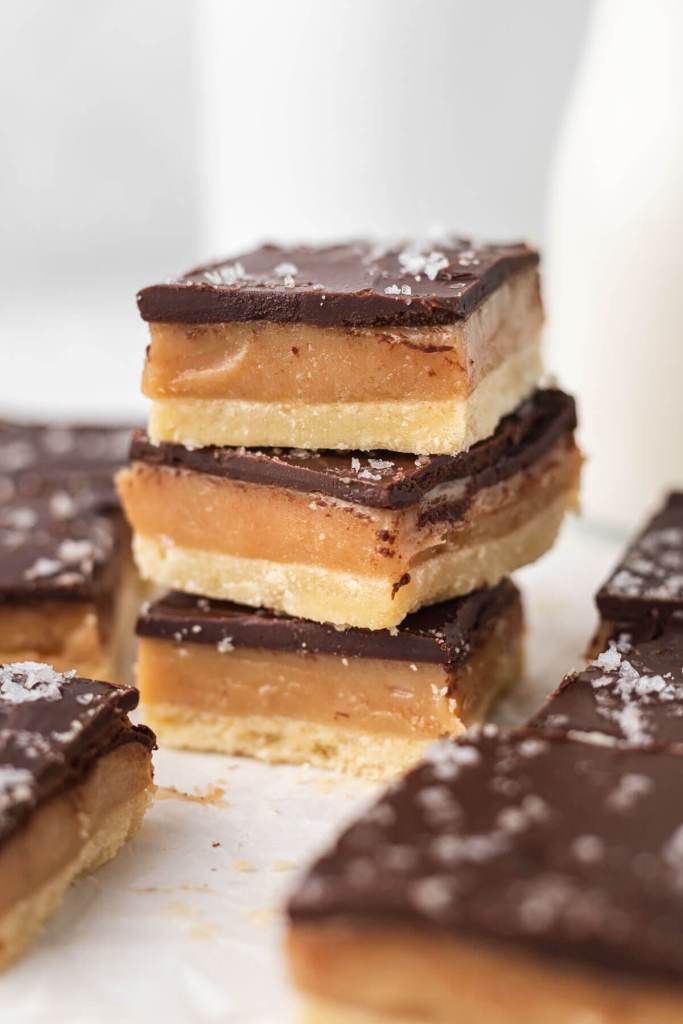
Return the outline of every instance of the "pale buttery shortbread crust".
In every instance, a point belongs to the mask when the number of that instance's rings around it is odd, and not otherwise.
[[[0,851],[0,874],[3,908],[0,912],[0,968],[4,968],[23,952],[61,901],[67,888],[80,876],[93,870],[112,858],[123,844],[138,832],[153,791],[150,753],[133,742],[119,747],[99,760],[81,784],[49,800],[39,808],[25,826]],[[17,900],[11,900],[11,889],[18,884],[24,888]]]
[[[341,922],[335,925],[294,925],[288,938],[288,956],[295,983],[306,994],[300,1017],[302,1024],[679,1024],[683,1017],[683,995],[674,985],[643,983],[628,977],[550,959],[539,961],[519,950],[423,933],[399,927],[364,926]]]
[[[574,504],[576,487],[573,483],[569,491],[565,491],[512,531],[497,537],[484,537],[469,546],[444,546],[422,562],[410,568],[410,581],[395,591],[392,579],[307,565],[240,557],[176,545],[163,536],[153,537],[136,534],[133,541],[135,558],[142,576],[175,590],[283,611],[291,615],[339,624],[380,629],[398,625],[408,613],[421,607],[486,586],[491,586],[516,569],[535,560],[553,545],[566,510]]]
[[[318,449],[381,449],[419,454],[454,454],[467,449],[493,432],[501,418],[512,411],[536,386],[542,373],[538,335],[485,375],[471,392],[445,399],[315,403],[250,401],[214,398],[159,398],[152,401],[148,431],[152,443],[173,442],[190,447],[217,446],[282,446]]]
[[[138,657],[138,683],[147,721],[164,742],[174,746],[248,756],[270,762],[307,763],[376,779],[390,779],[418,761],[427,745],[443,735],[458,735],[467,727],[483,720],[499,694],[516,683],[522,673],[523,639],[521,608],[517,600],[473,636],[471,651],[463,663],[450,670],[444,665],[422,662],[415,664],[369,658],[257,650],[239,647],[223,654],[214,646],[140,637]]]

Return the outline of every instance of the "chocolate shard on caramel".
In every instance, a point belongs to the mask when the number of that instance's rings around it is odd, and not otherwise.
[[[673,615],[683,615],[683,492],[672,492],[667,497],[663,505],[648,523],[627,551],[619,564],[595,597],[602,619],[615,624],[615,632],[634,629],[637,623],[638,635],[646,638],[647,632],[656,632],[657,625]]]
[[[363,327],[382,325],[416,326],[449,324],[466,317],[511,275],[538,264],[538,254],[523,243],[477,244],[468,239],[449,237],[421,248],[412,243],[383,247],[365,240],[318,248],[301,246],[286,248],[268,244],[254,251],[193,269],[176,280],[147,287],[138,294],[138,306],[143,319],[150,321],[203,324],[231,321],[265,321]]]
[[[501,422],[493,435],[458,455],[411,456],[387,451],[349,453],[287,449],[256,450],[213,446],[195,449],[169,443],[152,444],[142,430],[134,433],[130,452],[131,460],[165,467],[191,470],[219,477],[313,493],[370,507],[398,509],[417,504],[441,485],[462,483],[458,495],[444,494],[424,515],[425,521],[441,518],[456,518],[464,512],[477,492],[493,485],[528,467],[550,449],[557,440],[576,426],[575,400],[560,390],[546,389],[537,391]]]
[[[620,742],[639,746],[669,744],[683,745],[683,629],[668,625],[654,639],[633,643],[625,635],[614,642],[581,672],[569,675],[530,723],[534,726],[560,728],[576,732],[597,734]]]
[[[683,980],[683,825],[680,796],[680,757],[670,752],[575,743],[563,735],[526,729],[504,734],[485,726],[483,732],[436,745],[428,759],[361,816],[313,866],[290,901],[290,951],[300,984],[310,983],[315,995],[362,1006],[365,992],[376,1009],[388,965],[399,950],[406,966],[419,964],[419,948],[428,948],[431,962],[440,955],[454,977],[464,963],[472,974],[467,998],[487,1003],[485,969],[489,959],[507,973],[536,969],[528,978],[549,979],[528,995],[531,1001],[559,991],[570,1002],[569,982],[579,983],[577,1002],[605,991],[603,985]],[[359,948],[379,951],[367,967],[353,965],[359,992],[341,994],[335,956]],[[424,999],[414,988],[404,996],[416,1019]],[[558,990],[552,988],[553,971],[571,968],[575,974],[559,974]],[[478,951],[483,959],[476,978],[472,954]],[[382,941],[393,953],[379,960]],[[398,979],[388,992],[402,989]],[[365,975],[374,970],[375,986]]]
[[[496,587],[480,590],[466,596],[424,608],[410,615],[394,630],[372,630],[360,628],[338,629],[333,626],[228,602],[193,597],[182,593],[171,593],[145,610],[138,619],[137,636],[171,640],[178,644],[227,645],[278,651],[318,653],[350,658],[368,658],[440,664],[454,668],[468,658],[474,630],[481,629],[504,608],[517,598],[517,590],[509,579],[504,579]]]
[[[98,759],[122,745],[134,742],[151,751],[155,746],[155,736],[144,726],[135,726],[128,721],[127,714],[138,705],[138,691],[131,687],[116,687],[111,684],[77,677],[74,672],[58,673],[45,664],[29,662],[0,666],[0,843],[5,841],[26,822],[35,808],[45,800],[79,783]]]

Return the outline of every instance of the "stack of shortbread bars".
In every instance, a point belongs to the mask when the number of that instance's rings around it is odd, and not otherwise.
[[[362,242],[318,248],[267,246],[233,259],[197,268],[177,280],[143,289],[137,300],[151,332],[142,388],[152,402],[148,431],[133,437],[131,465],[118,476],[119,491],[134,532],[134,553],[141,575],[171,592],[143,611],[139,621],[138,679],[148,719],[165,743],[282,761],[307,762],[379,777],[393,774],[418,760],[426,744],[484,719],[495,697],[516,681],[521,671],[523,620],[520,597],[508,574],[551,548],[566,510],[575,503],[581,459],[574,441],[574,400],[555,388],[540,388],[542,315],[537,254],[524,244],[480,245],[450,236],[430,243],[380,246]]]

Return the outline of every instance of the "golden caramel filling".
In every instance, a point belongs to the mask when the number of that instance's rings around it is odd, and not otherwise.
[[[0,915],[17,902],[30,897],[36,889],[47,882],[77,858],[86,841],[102,826],[111,810],[151,786],[151,756],[148,750],[138,743],[128,743],[103,756],[93,767],[83,783],[47,800],[18,832],[0,847]],[[0,962],[4,952],[0,945]]]
[[[577,482],[581,459],[569,434],[533,466],[496,485],[479,491],[465,514],[458,520],[419,524],[420,506],[397,510],[372,508],[280,488],[240,482],[200,473],[138,463],[118,475],[118,486],[126,512],[137,534],[144,537],[164,537],[171,544],[245,558],[261,559],[281,563],[311,564],[333,569],[398,580],[404,572],[440,551],[445,545],[461,547],[509,534]]]
[[[431,738],[458,733],[463,727],[482,719],[498,691],[509,679],[509,663],[515,651],[517,665],[521,660],[521,605],[516,601],[483,629],[467,662],[451,670],[446,665],[238,647],[224,654],[215,647],[201,644],[177,644],[170,640],[141,637],[138,652],[138,682],[144,704],[151,709],[156,705],[175,706],[215,716],[262,716],[283,717],[377,734]]]
[[[522,272],[501,286],[467,320],[443,327],[354,329],[265,322],[254,322],[195,325],[151,323],[151,338],[143,378],[143,391],[148,397],[223,398],[264,402],[348,402],[394,400],[433,400],[468,396],[481,378],[537,336],[543,319],[537,271]]]

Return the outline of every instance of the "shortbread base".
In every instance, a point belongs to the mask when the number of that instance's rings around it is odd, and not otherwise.
[[[683,1015],[683,996],[678,988],[661,983],[639,983],[637,979],[551,959],[538,959],[521,951],[425,933],[399,926],[312,923],[293,925],[288,940],[289,962],[296,984],[305,996],[301,1024],[551,1024],[678,1024]]]
[[[174,747],[248,757],[268,763],[306,764],[379,781],[395,777],[420,760],[431,740],[395,736],[354,733],[343,727],[337,727],[281,717],[261,716],[229,716],[198,713],[172,705],[144,705],[146,719],[157,734],[161,743]],[[465,730],[462,726],[453,733]]]
[[[406,615],[422,606],[464,594],[481,587],[494,585],[519,567],[534,561],[553,545],[566,510],[573,505],[575,498],[573,486],[514,530],[499,537],[485,538],[466,547],[449,544],[417,565],[409,567],[410,580],[397,589],[392,578],[351,573],[307,565],[238,557],[169,543],[165,538],[134,535],[134,557],[142,576],[170,588],[201,596],[230,600],[256,607],[264,607],[317,621],[379,629],[397,626]]]
[[[148,431],[152,443],[171,442],[191,447],[217,446],[292,447],[311,449],[365,450],[382,449],[419,454],[454,454],[464,450],[493,433],[501,418],[515,409],[537,385],[543,371],[537,337],[489,372],[467,396],[456,395],[446,400],[303,403],[249,401],[214,398],[157,398],[152,402]]]

